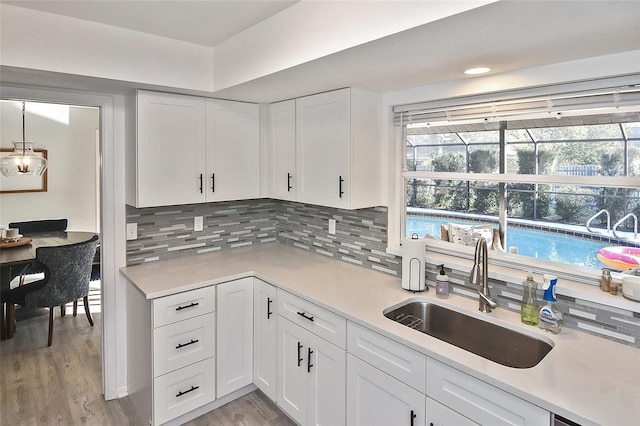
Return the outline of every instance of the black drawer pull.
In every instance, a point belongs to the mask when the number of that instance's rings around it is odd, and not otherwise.
[[[177,397],[180,397],[191,392],[196,390],[199,389],[199,386],[191,386],[191,388],[189,390],[177,392],[179,393],[175,396]]]
[[[267,318],[268,320],[273,313],[270,308],[271,304],[273,301],[272,299],[268,297],[267,300]]]
[[[314,317],[313,316],[309,316],[304,312],[297,312],[297,314],[301,316],[310,321],[314,321]]]
[[[310,373],[311,367],[315,366],[312,364],[311,363],[311,356],[314,352],[314,351],[310,349],[312,348],[308,348],[308,361],[307,372]]]
[[[179,349],[196,343],[200,341],[197,338],[196,340],[192,339],[191,340],[191,341],[187,343],[182,343],[177,345],[176,348],[177,349]]]
[[[300,367],[301,363],[303,360],[303,358],[301,356],[301,350],[303,346],[299,341],[298,343],[298,367]]]
[[[174,310],[178,311],[189,308],[194,307],[199,305],[199,303],[197,302],[192,302],[191,304],[184,306],[179,306]]]
[[[410,425],[413,426],[414,424],[414,419],[418,416],[413,412],[415,411],[411,410],[410,417]]]

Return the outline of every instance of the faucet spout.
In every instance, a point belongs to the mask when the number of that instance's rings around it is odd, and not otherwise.
[[[490,313],[492,309],[496,308],[497,304],[490,294],[488,283],[488,268],[487,243],[485,237],[481,237],[477,240],[474,257],[474,264],[470,276],[470,282],[475,285],[481,285],[478,291],[479,299],[479,310],[485,313]]]

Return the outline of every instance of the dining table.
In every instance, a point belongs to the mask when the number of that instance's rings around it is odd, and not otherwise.
[[[2,302],[1,293],[10,290],[11,282],[23,269],[36,260],[36,252],[39,247],[52,246],[60,246],[78,243],[87,241],[98,234],[94,232],[76,231],[57,231],[55,232],[40,232],[21,236],[20,240],[13,242],[8,242],[4,240],[0,246],[0,316],[2,319],[0,326],[0,339],[4,340],[7,336],[7,328],[8,324],[5,324],[5,304]]]

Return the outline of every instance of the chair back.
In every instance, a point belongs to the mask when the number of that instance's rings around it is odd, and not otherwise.
[[[41,232],[51,232],[66,231],[68,223],[68,219],[50,219],[46,220],[41,220],[9,223],[8,228],[18,228],[20,233],[24,235]]]
[[[36,249],[36,259],[44,265],[46,285],[39,290],[26,294],[25,298],[26,306],[39,307],[51,307],[65,304],[88,295],[90,278],[93,258],[98,244],[98,236],[94,235],[90,240],[84,242],[62,246],[40,247]]]

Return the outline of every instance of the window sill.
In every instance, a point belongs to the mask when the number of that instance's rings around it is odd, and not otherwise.
[[[640,313],[640,302],[625,299],[619,288],[618,295],[614,295],[601,291],[598,285],[591,285],[561,277],[555,291],[561,295],[614,308]],[[433,249],[437,247],[442,251],[442,243],[428,243],[425,258],[426,264],[433,266],[444,264],[446,268],[461,272],[469,272],[473,265],[473,247],[462,247],[459,253],[445,254]],[[521,285],[526,278],[527,272],[522,266],[514,262],[513,265],[496,264],[492,261],[490,253],[489,264],[489,278],[507,282],[511,284]],[[536,281],[542,282],[541,273],[554,273],[550,270],[543,271],[546,262],[532,258],[528,264],[529,269],[533,270]],[[402,246],[387,247],[387,253],[402,257]],[[620,288],[621,273],[611,273]]]

